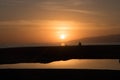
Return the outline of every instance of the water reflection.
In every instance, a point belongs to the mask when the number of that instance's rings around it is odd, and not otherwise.
[[[13,69],[18,68],[16,69],[20,68],[20,69],[24,68],[25,70],[25,68],[30,69],[28,68],[32,69],[30,68],[36,69],[34,68],[38,69],[36,68],[43,69],[108,69],[112,70],[110,69],[115,70],[120,70],[120,65],[117,59],[115,60],[107,60],[109,59],[105,60],[101,59],[103,60],[93,60],[81,59],[83,60],[75,59],[71,59],[73,60],[61,61],[57,61],[50,63],[46,64],[38,63],[26,63],[14,64],[10,64],[0,65],[1,70],[2,69],[11,68],[15,68]]]
[[[61,61],[56,61],[49,64],[49,67],[54,68],[68,68],[69,65],[69,68],[74,68],[76,66],[81,65],[87,61],[83,60],[71,59],[73,60]]]
[[[65,43],[61,43],[61,46],[65,46],[66,44]]]

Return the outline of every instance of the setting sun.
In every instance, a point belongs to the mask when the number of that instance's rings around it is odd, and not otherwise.
[[[64,40],[66,37],[66,35],[65,34],[61,34],[60,37],[60,39]]]

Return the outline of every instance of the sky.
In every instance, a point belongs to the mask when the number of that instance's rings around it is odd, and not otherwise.
[[[78,39],[86,37],[114,34],[120,34],[120,7],[119,2],[120,4],[120,0],[0,0],[0,45],[13,44],[32,44],[43,43],[54,42],[58,42],[62,41],[60,38],[61,35],[63,35],[67,38],[63,41],[66,41]]]

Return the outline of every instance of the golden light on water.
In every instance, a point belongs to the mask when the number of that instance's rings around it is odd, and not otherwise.
[[[9,69],[7,68],[14,69],[109,69],[116,70],[120,70],[120,66],[117,59],[113,60],[109,59],[105,60],[107,59],[100,60],[102,59],[99,59],[95,60],[97,59],[92,60],[91,58],[91,60],[87,59],[79,59],[81,60],[77,59],[70,59],[72,60],[61,61],[57,61],[46,64],[38,63],[27,63],[13,64],[8,64],[0,65],[0,69]],[[112,67],[111,65],[112,63]]]
[[[81,61],[78,60],[73,60],[75,59],[71,60],[61,61],[56,61],[49,64],[49,67],[54,67],[55,66],[56,68],[60,67],[58,68],[67,67],[70,66],[68,67],[78,66],[76,65],[84,63],[84,61],[79,62]]]

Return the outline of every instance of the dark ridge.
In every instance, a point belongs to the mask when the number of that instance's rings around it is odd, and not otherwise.
[[[8,70],[10,69],[5,70],[7,69],[3,70],[0,70],[0,80],[9,80],[7,79],[16,80],[112,80],[117,79],[115,80],[120,80],[120,71],[116,70],[96,70],[82,69],[84,70],[80,69],[21,69],[19,70],[15,69],[11,70],[13,69]]]
[[[22,63],[48,63],[54,61],[64,60],[73,59],[120,59],[120,45],[93,45],[89,46],[65,46],[61,47],[63,46],[42,47],[26,47],[10,48],[1,48],[0,51],[0,64],[5,64]]]
[[[95,44],[102,43],[107,43],[111,44],[114,43],[112,44],[117,43],[115,44],[119,43],[120,45],[120,34],[114,34],[112,35],[107,35],[103,36],[89,37],[81,39],[70,41],[66,42],[69,44],[70,43],[78,43],[79,41],[85,44],[88,43],[97,43]]]

